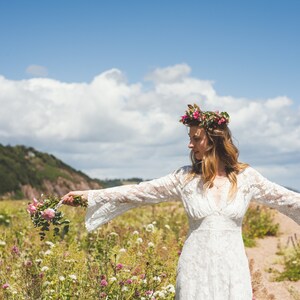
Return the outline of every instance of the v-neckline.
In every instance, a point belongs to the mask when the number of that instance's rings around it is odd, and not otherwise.
[[[212,209],[218,211],[218,212],[223,210],[229,205],[227,204],[228,198],[228,191],[229,193],[228,182],[230,185],[230,182],[228,180],[224,185],[224,187],[228,186],[227,187],[224,194],[221,190],[221,193],[220,206],[218,206],[212,194],[208,191],[207,194],[207,198]]]

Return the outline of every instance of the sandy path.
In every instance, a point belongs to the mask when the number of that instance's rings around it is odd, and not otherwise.
[[[271,280],[272,274],[265,271],[269,268],[274,268],[280,271],[282,270],[282,265],[276,264],[276,260],[281,259],[283,256],[276,255],[278,242],[281,242],[282,247],[286,247],[288,237],[296,234],[299,242],[300,240],[300,226],[292,220],[284,215],[276,211],[274,218],[275,223],[280,223],[279,231],[280,233],[278,237],[266,237],[266,238],[257,240],[257,247],[253,248],[246,248],[246,253],[249,260],[254,258],[254,270],[259,270],[262,274],[262,283],[268,291],[268,293],[273,294],[276,300],[300,300],[300,279],[296,282],[287,281],[277,282],[272,282]],[[257,297],[256,300],[264,300],[267,298],[261,298]],[[289,292],[288,288],[293,288],[294,292]],[[288,247],[292,247],[291,242]]]

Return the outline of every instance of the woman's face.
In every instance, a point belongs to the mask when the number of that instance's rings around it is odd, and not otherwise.
[[[189,127],[189,133],[190,141],[188,145],[188,146],[194,153],[194,157],[198,160],[202,160],[204,153],[207,147],[207,144],[208,140],[204,129],[196,126],[193,126]]]

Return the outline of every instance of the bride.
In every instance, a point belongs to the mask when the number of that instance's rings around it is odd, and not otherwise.
[[[180,121],[189,128],[189,135],[190,141],[188,146],[191,150],[191,165],[182,167],[163,177],[133,185],[128,185],[98,190],[72,191],[62,197],[63,204],[75,206],[73,201],[75,196],[81,196],[83,201],[87,201],[88,205],[85,222],[88,231],[92,231],[128,210],[139,206],[167,201],[181,201],[187,214],[189,222],[189,231],[178,261],[176,277],[176,292],[175,299],[180,300],[252,300],[252,290],[249,266],[242,238],[242,224],[243,218],[251,201],[255,201],[276,209],[300,224],[300,194],[289,190],[265,178],[256,170],[248,164],[237,161],[239,152],[232,140],[231,132],[228,126],[229,116],[227,112],[202,111],[198,105],[189,105]]]

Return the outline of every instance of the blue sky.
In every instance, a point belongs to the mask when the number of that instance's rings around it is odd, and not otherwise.
[[[24,144],[55,155],[67,163],[93,177],[104,178],[122,178],[135,177],[152,178],[164,175],[179,166],[189,163],[186,131],[178,122],[178,117],[184,112],[187,103],[196,102],[206,110],[228,111],[232,120],[230,125],[241,154],[241,160],[250,163],[271,180],[300,190],[299,168],[300,138],[300,39],[300,1],[173,1],[135,1],[80,1],[76,0],[26,1],[0,1],[0,144]]]
[[[300,58],[300,43],[299,38],[300,20],[299,16],[300,2],[292,0],[284,1],[133,1],[17,1],[13,0],[0,2],[1,45],[0,50],[1,61],[0,66],[0,74],[10,79],[18,79],[29,78],[25,71],[29,65],[40,65],[47,68],[49,77],[68,82],[89,81],[96,75],[103,71],[115,67],[124,71],[130,83],[141,80],[146,73],[157,67],[163,67],[180,63],[186,63],[191,66],[193,76],[214,81],[215,87],[220,94],[252,98],[261,98],[285,95],[300,103]]]

